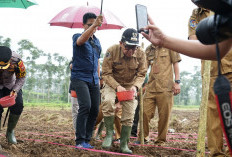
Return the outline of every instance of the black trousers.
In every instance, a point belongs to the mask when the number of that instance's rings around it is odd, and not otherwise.
[[[133,124],[132,128],[131,133],[132,134],[137,136],[138,125],[139,119],[139,112],[140,108],[139,110],[140,107],[140,103],[139,105],[140,101],[138,99],[138,104],[136,109],[135,112]]]
[[[80,80],[76,79],[72,79],[71,84],[72,82],[72,87],[76,92],[78,99],[79,108],[78,113],[76,125],[76,143],[77,145],[82,143],[83,142],[89,142],[92,136],[92,134],[96,120],[99,111],[100,97],[100,93],[99,84],[90,83]]]
[[[22,95],[23,95],[21,88],[17,94],[16,101],[16,102],[13,106],[9,107],[10,112],[13,114],[17,115],[21,115],[22,112],[24,107],[23,104],[23,99]],[[0,89],[0,98],[10,95],[10,92],[13,90],[8,90],[10,89],[4,87],[3,89]],[[2,117],[2,114],[4,110],[3,109],[1,105],[0,106],[0,117]]]

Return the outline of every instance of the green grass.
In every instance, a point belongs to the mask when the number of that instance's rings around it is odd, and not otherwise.
[[[200,106],[198,105],[175,105],[174,104],[173,109],[178,110],[199,110]]]
[[[71,103],[64,103],[60,102],[56,103],[57,102],[45,103],[42,102],[38,103],[33,102],[29,103],[24,103],[24,106],[27,107],[42,107],[57,108],[69,108],[71,107]],[[178,110],[199,110],[200,106],[198,105],[175,105],[174,104],[173,109]]]
[[[58,102],[60,103],[50,102],[52,103],[24,103],[24,106],[27,107],[42,107],[57,108],[70,108],[71,107],[71,103],[62,103]]]

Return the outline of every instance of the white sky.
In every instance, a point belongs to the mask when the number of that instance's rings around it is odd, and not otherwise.
[[[82,32],[82,29],[74,29],[56,26],[51,26],[48,24],[50,20],[62,10],[71,6],[75,6],[86,5],[86,4],[98,6],[100,9],[101,0],[35,0],[39,5],[32,6],[27,9],[5,8],[0,8],[0,16],[1,20],[0,29],[0,36],[12,38],[12,49],[17,50],[17,42],[23,39],[26,39],[30,41],[37,47],[47,53],[58,53],[71,59],[72,55],[72,35],[75,33]],[[108,9],[113,13],[124,23],[127,28],[136,28],[135,4],[142,4],[147,6],[148,12],[155,22],[165,34],[183,39],[187,39],[188,33],[188,20],[191,14],[192,9],[197,7],[189,0],[113,0],[104,0],[103,9]],[[105,30],[97,31],[95,35],[99,38],[103,49],[103,53],[105,53],[106,49],[112,45],[118,43],[121,38],[122,33],[125,29],[120,30]],[[180,64],[180,70],[192,71],[194,65],[200,66],[200,60],[191,58],[181,55],[182,61]],[[145,39],[141,39],[140,42],[144,42],[146,47],[150,43]]]

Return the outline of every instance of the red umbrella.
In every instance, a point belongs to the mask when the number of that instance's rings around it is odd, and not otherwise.
[[[90,12],[94,13],[97,15],[99,15],[101,11],[102,10],[94,6],[79,6],[81,7],[71,6],[73,7],[69,7],[63,10],[59,13],[49,22],[50,26],[61,26],[71,28],[83,28],[83,21],[82,21],[84,13]],[[108,29],[120,29],[126,26],[111,12],[107,10],[104,10],[102,13],[103,17],[104,17],[102,25],[99,27],[98,28],[99,30]]]

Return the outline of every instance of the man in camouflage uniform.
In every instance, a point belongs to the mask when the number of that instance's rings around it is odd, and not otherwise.
[[[115,110],[115,106],[116,92],[119,92],[129,90],[134,90],[136,95],[138,90],[143,84],[146,72],[146,64],[145,55],[143,51],[136,46],[139,44],[139,39],[138,34],[136,30],[131,28],[124,31],[120,44],[114,45],[107,50],[103,63],[102,70],[103,74],[103,78],[106,84],[102,92],[102,111],[104,116],[104,120],[106,128],[106,136],[101,147],[106,148],[110,148],[112,143],[113,127],[114,118]],[[122,110],[121,123],[122,125],[120,143],[120,152],[130,154],[133,152],[128,148],[128,144],[135,111],[137,104],[136,98],[132,100],[119,102],[122,106]]]
[[[211,63],[210,76],[210,83],[208,100],[207,111],[207,128],[208,144],[208,148],[210,151],[210,156],[215,156],[219,157],[230,156],[228,149],[225,153],[223,150],[223,129],[222,129],[218,111],[217,108],[217,104],[215,100],[215,96],[213,88],[214,83],[218,75],[218,68],[217,61],[212,61]],[[195,30],[197,25],[200,21],[208,16],[209,16],[209,11],[205,9],[201,8],[198,8],[193,10],[192,14],[189,21],[189,39],[196,40],[197,40],[197,38],[195,34]],[[221,70],[222,74],[228,78],[231,83],[231,88],[232,86],[232,50],[230,50],[227,54],[227,55],[222,58],[221,63]],[[195,24],[193,24],[193,21],[195,21]],[[203,68],[204,64],[202,64]]]
[[[181,60],[180,55],[177,53],[168,49],[156,46],[152,45],[147,47],[146,52],[147,67],[151,66],[151,71],[149,75],[148,84],[147,84],[143,102],[144,108],[143,113],[144,135],[145,141],[149,141],[149,124],[150,120],[154,117],[155,113],[156,107],[158,108],[158,115],[159,119],[158,124],[158,136],[155,144],[161,144],[165,142],[168,129],[169,120],[173,104],[173,95],[176,95],[180,93],[180,88],[179,63]],[[175,82],[173,79],[173,69],[175,76]]]
[[[14,134],[14,129],[16,126],[20,116],[23,110],[23,106],[22,89],[21,89],[24,84],[25,80],[26,71],[22,60],[21,60],[19,55],[11,51],[8,47],[2,46],[0,46],[0,94],[0,98],[10,95],[11,96],[15,96],[16,100],[16,102],[13,106],[9,107],[10,113],[8,121],[8,125],[6,135],[8,142],[13,144],[17,144],[17,141]],[[1,123],[2,112],[3,114],[3,109],[1,105],[0,106],[0,121]]]

